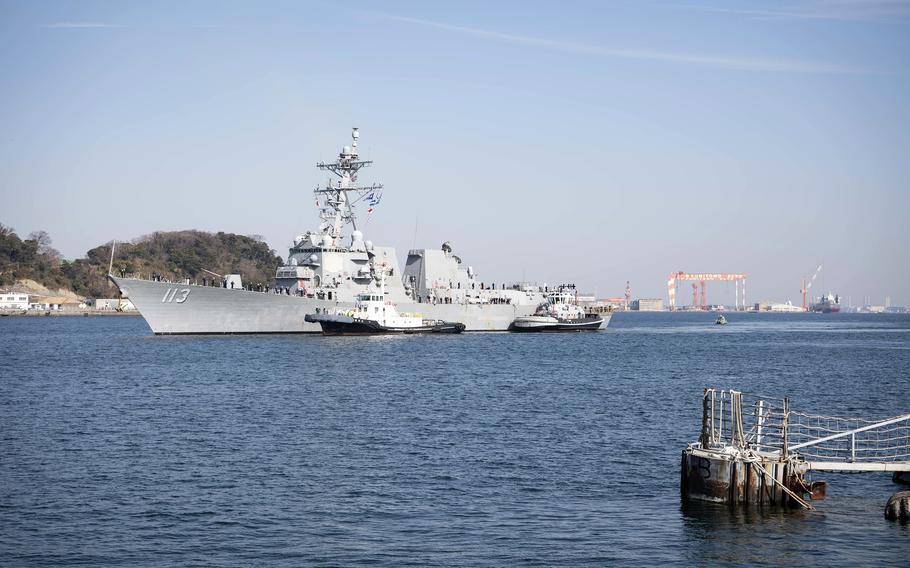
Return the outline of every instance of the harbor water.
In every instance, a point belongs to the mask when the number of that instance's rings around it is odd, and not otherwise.
[[[811,511],[680,503],[679,453],[699,435],[703,387],[711,385],[791,398],[791,408],[807,412],[875,418],[910,412],[910,315],[728,314],[729,325],[716,327],[711,313],[619,313],[604,332],[562,335],[479,333],[456,336],[371,337],[271,336],[153,336],[141,318],[0,318],[0,566],[285,566],[318,565],[357,566],[751,565],[908,566],[910,526],[883,519],[886,499],[899,488],[888,474],[825,474],[829,495]]]

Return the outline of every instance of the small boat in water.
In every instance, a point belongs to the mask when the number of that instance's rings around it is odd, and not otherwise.
[[[728,322],[724,315],[720,314],[715,321],[716,326],[717,325],[726,325]]]
[[[305,321],[320,324],[324,335],[371,335],[394,334],[460,333],[466,329],[464,323],[424,319],[421,314],[399,313],[395,305],[386,299],[383,275],[378,290],[370,290],[357,296],[355,306],[351,309],[327,313],[306,314]]]
[[[582,308],[578,306],[575,295],[571,292],[572,288],[563,286],[548,295],[546,302],[540,305],[534,314],[530,316],[517,317],[513,322],[511,330],[519,332],[554,332],[593,331],[600,328],[604,320],[602,316],[594,314],[587,315]]]

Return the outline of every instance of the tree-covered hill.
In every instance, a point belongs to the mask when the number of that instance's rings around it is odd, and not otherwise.
[[[17,235],[14,229],[0,224],[0,286],[8,286],[19,280],[31,279],[51,289],[69,288],[69,282],[61,269],[62,263],[59,252],[50,247],[51,241],[50,237],[44,231],[31,233],[28,238],[22,239]]]
[[[240,273],[247,282],[271,283],[276,268],[283,260],[261,238],[221,232],[216,233],[189,230],[172,232],[158,232],[135,239],[129,243],[117,243],[113,265],[113,273],[137,274],[147,278],[154,272],[169,280],[189,279],[194,280],[212,276],[202,269],[220,274]],[[101,245],[88,251],[85,257],[71,262],[60,259],[60,254],[50,247],[51,240],[45,232],[34,233],[23,241],[11,228],[0,226],[0,286],[8,286],[21,279],[32,279],[50,288],[65,288],[85,297],[102,297],[112,295],[112,290],[106,277],[111,256],[111,244]]]

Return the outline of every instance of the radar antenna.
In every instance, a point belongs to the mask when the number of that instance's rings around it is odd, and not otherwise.
[[[355,127],[352,131],[352,144],[344,147],[335,162],[330,163],[320,162],[316,164],[319,169],[331,172],[340,179],[329,179],[325,186],[317,187],[314,191],[320,210],[319,216],[323,221],[319,229],[334,239],[341,237],[341,232],[344,226],[349,223],[357,230],[353,206],[369,196],[373,199],[378,199],[377,192],[381,192],[383,185],[379,183],[361,186],[356,185],[359,169],[373,165],[372,160],[359,160],[358,148],[359,129]]]

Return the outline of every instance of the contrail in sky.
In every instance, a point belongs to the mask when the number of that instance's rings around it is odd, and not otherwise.
[[[645,50],[617,48],[512,34],[485,29],[453,25],[435,21],[403,16],[373,13],[373,15],[395,21],[454,32],[500,42],[533,46],[570,53],[625,59],[663,62],[721,68],[735,70],[747,70],[771,72],[818,74],[880,74],[873,71],[855,67],[796,60],[789,60],[710,55],[675,51]]]

